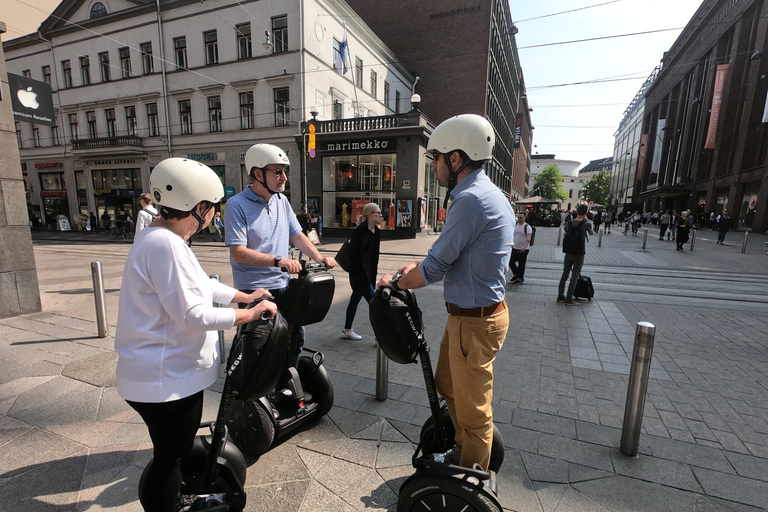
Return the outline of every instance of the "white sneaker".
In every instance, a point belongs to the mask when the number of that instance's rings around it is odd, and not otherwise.
[[[341,334],[341,338],[345,339],[360,340],[363,338],[359,335],[352,330],[348,332],[347,332],[343,330]]]

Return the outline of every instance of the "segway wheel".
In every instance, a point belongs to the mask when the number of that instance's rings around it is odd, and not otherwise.
[[[331,410],[335,398],[333,385],[325,369],[322,364],[316,364],[311,357],[303,356],[299,359],[297,370],[302,379],[302,383],[312,395],[318,404],[317,417],[321,417],[327,414]]]
[[[251,456],[258,457],[267,451],[273,443],[275,435],[275,427],[271,414],[256,400],[242,400],[233,396],[230,402],[227,417],[228,432],[234,443],[241,451]]]
[[[493,425],[493,435],[490,460],[488,469],[498,473],[505,456],[505,447],[503,439],[495,424]],[[434,436],[433,419],[431,415],[425,422],[421,430],[419,439],[421,440],[428,436],[430,437],[424,442],[423,454],[435,453],[439,451],[439,444]],[[447,408],[444,405],[441,409],[442,419],[448,446],[452,446],[455,435],[455,431]]]
[[[501,512],[499,505],[479,488],[449,475],[422,474],[409,477],[400,489],[397,512],[457,511],[468,512]]]

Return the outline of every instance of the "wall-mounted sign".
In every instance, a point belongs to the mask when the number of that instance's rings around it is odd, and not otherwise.
[[[36,168],[58,168],[63,167],[63,163],[59,162],[49,162],[45,163],[35,163],[34,166]]]
[[[109,165],[132,164],[136,163],[136,159],[113,159],[109,160],[104,160],[94,161],[90,164],[96,166]]]
[[[41,197],[62,197],[67,195],[67,192],[63,190],[55,190],[53,191],[41,191]]]
[[[410,190],[411,188],[411,181],[409,180],[403,180],[402,185],[402,189],[406,190]]]
[[[325,151],[336,151],[334,152],[355,151],[386,150],[391,151],[396,149],[396,141],[391,139],[365,139],[367,140],[356,141],[330,142],[325,144]]]
[[[15,121],[23,121],[46,126],[52,126],[56,125],[53,105],[51,85],[46,82],[36,80],[26,77],[7,73],[11,99],[11,104]]]
[[[186,157],[188,159],[197,161],[201,161],[218,160],[217,153],[211,152],[206,152],[208,153],[203,153],[187,154]]]
[[[229,197],[230,196],[234,196],[235,191],[234,188],[234,187],[227,186],[226,188],[225,186],[225,195]]]

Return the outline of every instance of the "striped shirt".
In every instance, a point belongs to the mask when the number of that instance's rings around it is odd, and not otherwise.
[[[225,246],[244,245],[259,252],[288,258],[289,238],[301,232],[301,227],[287,199],[281,194],[275,194],[267,201],[254,193],[249,185],[245,190],[227,201],[225,215]],[[290,279],[289,274],[276,267],[259,267],[236,263],[230,252],[230,262],[233,270],[234,286],[240,290],[254,290],[260,288],[271,290],[286,287]]]
[[[486,307],[501,302],[505,297],[505,275],[510,259],[515,215],[509,202],[503,194],[490,180],[482,168],[469,174],[453,189],[446,222],[439,237],[419,266],[427,285],[444,279],[444,299],[448,302],[462,308]]]

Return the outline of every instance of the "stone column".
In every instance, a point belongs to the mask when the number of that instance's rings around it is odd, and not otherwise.
[[[0,139],[0,318],[41,311],[41,304],[27,208],[17,140],[6,71],[3,48],[0,39]],[[6,25],[0,20],[0,36],[6,32]]]

